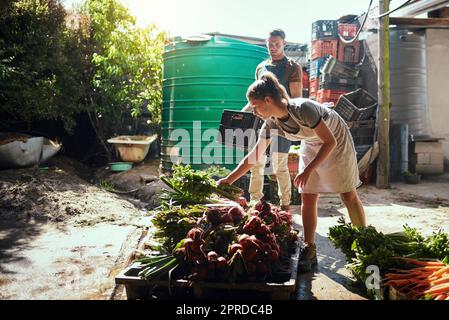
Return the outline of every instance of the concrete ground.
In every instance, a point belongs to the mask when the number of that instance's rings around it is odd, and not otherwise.
[[[122,288],[117,288],[114,283],[114,277],[125,265],[128,257],[139,242],[141,236],[145,211],[139,206],[135,207],[124,200],[100,190],[89,189],[90,196],[97,196],[95,204],[105,202],[103,197],[108,196],[107,207],[100,213],[90,210],[57,223],[53,223],[35,218],[38,212],[34,212],[30,219],[0,219],[0,299],[126,299]],[[405,223],[425,233],[430,233],[440,228],[449,233],[449,173],[445,175],[427,179],[418,185],[393,184],[391,189],[379,190],[372,186],[364,186],[360,188],[360,194],[366,210],[368,223],[373,225],[380,231],[387,232],[400,231]],[[356,299],[366,299],[363,288],[355,286],[349,273],[345,268],[345,258],[341,252],[333,247],[327,236],[329,228],[337,223],[338,218],[348,214],[336,195],[327,195],[320,198],[317,238],[319,264],[315,271],[299,275],[296,299],[335,299],[339,300]],[[294,221],[300,226],[299,206],[293,206]],[[80,194],[72,199],[83,198],[84,189],[74,189]],[[59,194],[65,197],[64,188]],[[9,208],[4,205],[3,211]],[[111,212],[120,208],[119,212]]]
[[[404,224],[417,228],[426,235],[441,228],[446,232],[449,232],[449,172],[444,175],[426,179],[421,184],[415,185],[400,183],[393,183],[390,189],[380,190],[372,186],[364,186],[359,189],[359,193],[365,208],[368,224],[375,226],[378,230],[386,233],[390,232],[401,231]],[[329,300],[361,300],[366,298],[364,289],[354,285],[351,275],[345,268],[345,257],[341,251],[335,248],[328,238],[329,227],[336,225],[339,217],[344,216],[349,221],[348,215],[337,195],[327,195],[321,197],[319,201],[319,212],[317,232],[318,264],[316,270],[308,273],[300,274],[298,278],[298,289],[296,297],[301,300]],[[299,206],[294,206],[295,222],[300,226],[301,218],[299,214]]]
[[[35,167],[12,170],[2,170],[0,174],[0,299],[49,299],[53,300],[80,299],[108,299],[115,294],[115,275],[125,267],[129,256],[141,237],[146,211],[138,199],[133,199],[109,192],[97,184],[82,178],[77,169],[78,164],[63,158],[59,160],[44,171]],[[79,172],[90,174],[89,169],[84,169]]]
[[[100,224],[82,228],[69,225],[62,227],[52,224],[36,224],[1,221],[0,226],[0,236],[2,240],[0,260],[0,299],[29,299],[72,300],[109,299],[113,292],[115,286],[114,277],[124,266],[127,258],[137,242],[141,234],[141,229],[131,226],[122,226],[107,224]]]

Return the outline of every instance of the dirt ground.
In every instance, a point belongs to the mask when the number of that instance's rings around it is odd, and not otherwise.
[[[33,168],[0,171],[0,299],[126,299],[123,288],[114,286],[114,277],[126,265],[128,258],[138,243],[144,227],[152,226],[146,215],[147,211],[157,205],[158,195],[162,187],[157,179],[159,163],[157,159],[143,164],[125,173],[111,174],[107,167],[93,170],[64,157],[57,157],[43,168]],[[441,176],[426,179],[419,185],[393,184],[391,189],[380,190],[372,186],[364,186],[359,189],[366,211],[368,223],[385,232],[400,231],[405,223],[428,234],[441,228],[449,233],[449,173]],[[317,236],[319,265],[311,272],[299,275],[296,299],[366,299],[365,290],[355,285],[350,274],[345,268],[345,256],[331,244],[327,237],[329,228],[337,223],[338,218],[348,214],[336,195],[328,195],[320,197]],[[294,220],[301,229],[301,219],[298,206],[293,206]]]
[[[124,188],[122,184],[136,186],[142,189],[148,188],[148,184],[140,181],[136,176],[158,174],[158,161],[143,164],[137,167],[125,178],[121,174],[111,174],[106,167],[93,170],[65,157],[56,157],[49,163],[39,168],[35,167],[16,170],[0,170],[0,299],[107,299],[113,294],[115,286],[114,277],[125,265],[130,254],[141,236],[143,227],[148,225],[146,215],[148,203],[143,202],[132,193],[121,192]]]

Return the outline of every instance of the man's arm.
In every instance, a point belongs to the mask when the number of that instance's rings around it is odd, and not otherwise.
[[[295,98],[302,97],[302,81],[300,82],[290,82],[289,84],[291,96],[291,98]]]
[[[295,98],[302,97],[302,91],[303,87],[302,80],[302,70],[301,66],[297,63],[293,61],[293,71],[290,75],[288,81],[289,79],[289,87],[291,95],[291,98]]]

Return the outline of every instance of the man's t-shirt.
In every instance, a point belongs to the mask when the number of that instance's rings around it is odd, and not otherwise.
[[[290,97],[291,97],[290,86],[288,85],[292,82],[302,82],[302,71],[301,66],[292,59],[285,56],[282,60],[274,60],[268,59],[262,62],[257,66],[255,74],[255,79],[260,79],[263,73],[267,71],[271,72],[275,74],[280,83],[285,87]]]

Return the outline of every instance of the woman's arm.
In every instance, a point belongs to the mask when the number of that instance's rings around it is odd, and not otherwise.
[[[321,147],[316,156],[304,170],[301,174],[299,174],[295,177],[294,182],[295,187],[301,186],[302,188],[306,184],[310,176],[311,172],[317,168],[329,155],[333,151],[337,144],[335,137],[322,119],[320,122],[314,130],[314,131],[323,143]]]
[[[249,152],[234,170],[226,177],[218,181],[218,185],[225,184],[232,184],[252,168],[259,160],[266,151],[272,139],[266,139],[260,136],[258,141],[254,148]]]

